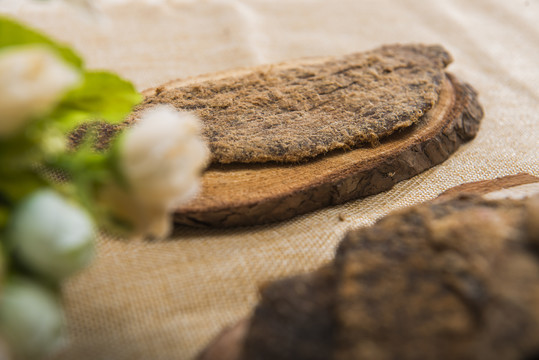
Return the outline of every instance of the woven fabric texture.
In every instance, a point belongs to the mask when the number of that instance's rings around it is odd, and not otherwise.
[[[451,52],[455,60],[448,70],[478,89],[486,114],[477,138],[463,147],[443,164],[398,185],[388,192],[322,210],[284,222],[265,226],[223,230],[204,230],[181,227],[168,240],[148,242],[99,237],[98,258],[91,267],[68,282],[63,289],[71,343],[55,360],[143,359],[180,360],[192,359],[222,327],[248,315],[257,301],[258,287],[273,279],[314,269],[332,258],[336,244],[347,230],[370,224],[390,211],[431,199],[446,189],[463,183],[523,172],[539,175],[539,21],[539,0],[449,0],[445,1],[397,0],[361,1],[287,0],[275,1],[253,0],[178,0],[100,1],[90,14],[59,2],[0,0],[0,13],[10,14],[74,46],[86,58],[88,67],[112,70],[133,81],[140,90],[173,79],[221,70],[310,56],[339,55],[397,42],[439,43]]]

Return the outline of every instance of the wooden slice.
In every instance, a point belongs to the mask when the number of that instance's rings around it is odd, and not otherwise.
[[[483,113],[474,90],[446,72],[437,103],[417,123],[386,138],[377,147],[364,147],[348,151],[337,150],[304,163],[294,164],[265,163],[261,164],[214,164],[203,174],[201,194],[176,212],[174,218],[178,224],[225,227],[267,223],[286,219],[324,207],[342,203],[349,200],[374,194],[390,189],[395,183],[409,178],[445,160],[462,144],[476,136]]]
[[[210,147],[212,164],[203,175],[201,193],[192,201],[175,212],[174,220],[181,225],[226,227],[261,224],[283,220],[321,208],[388,190],[396,183],[409,178],[445,160],[462,144],[476,136],[483,113],[474,90],[443,70],[452,60],[450,54],[438,45],[396,45],[383,46],[370,51],[342,56],[299,60],[228,71],[172,81],[144,92],[145,99],[122,125],[101,124],[97,148],[106,148],[116,132],[134,122],[148,109],[163,104],[196,114],[203,122],[203,137]],[[70,135],[74,146],[84,137],[86,126],[82,127]]]
[[[467,183],[448,189],[437,197],[437,201],[444,200],[448,198],[464,194],[468,194],[483,195],[492,193],[525,185],[539,183],[539,177],[534,176],[526,173],[520,173],[515,175],[509,175],[495,179]]]

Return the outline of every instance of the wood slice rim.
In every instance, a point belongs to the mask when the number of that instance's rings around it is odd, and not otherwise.
[[[375,194],[389,189],[398,182],[409,178],[445,160],[463,143],[476,136],[483,113],[474,90],[447,73],[438,103],[424,115],[420,123],[387,138],[377,147],[361,148],[349,151],[336,151],[316,158],[308,162],[296,164],[241,164],[213,165],[203,174],[201,193],[188,204],[175,212],[174,219],[176,223],[194,226],[226,227],[261,224],[283,220],[327,206],[339,204],[349,200]]]

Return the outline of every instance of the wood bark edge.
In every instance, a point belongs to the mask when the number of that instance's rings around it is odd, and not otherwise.
[[[350,200],[375,194],[388,190],[401,181],[412,177],[444,161],[463,144],[476,136],[483,113],[477,99],[477,93],[468,85],[459,81],[454,75],[446,74],[452,87],[453,97],[450,109],[445,113],[440,126],[435,132],[425,137],[415,136],[416,127],[387,139],[386,143],[398,138],[406,137],[415,138],[412,142],[386,156],[381,155],[373,161],[358,167],[353,166],[337,174],[333,174],[322,180],[315,180],[310,184],[301,188],[287,189],[249,200],[237,196],[232,200],[229,195],[234,189],[225,189],[234,185],[227,184],[227,174],[234,172],[234,166],[221,165],[207,171],[203,178],[203,193],[193,201],[175,212],[174,217],[175,223],[193,226],[226,227],[253,225],[281,221],[325,207],[340,204]],[[213,193],[205,193],[204,186],[217,188]],[[282,182],[287,180],[276,178],[275,182]],[[219,191],[219,187],[223,188],[223,196]],[[237,189],[245,192],[249,189]],[[300,169],[302,164],[295,165]],[[280,165],[265,165],[276,167]]]

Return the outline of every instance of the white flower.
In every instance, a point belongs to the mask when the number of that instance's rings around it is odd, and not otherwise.
[[[199,135],[201,126],[197,118],[190,113],[179,113],[171,107],[160,105],[144,113],[138,123],[125,133],[120,152],[120,167],[129,185],[129,194],[112,190],[108,195],[115,199],[117,210],[134,225],[139,233],[160,237],[167,236],[170,227],[169,213],[183,203],[191,199],[198,191],[200,174],[207,164],[209,156],[209,150]]]
[[[27,279],[18,277],[10,279],[3,287],[0,299],[0,329],[3,337],[16,354],[25,359],[34,359],[49,355],[65,344],[65,339],[63,335],[63,329],[64,317],[59,302],[53,293],[42,286]]]
[[[56,280],[64,279],[89,264],[94,254],[94,227],[90,218],[82,210],[66,201],[58,194],[50,190],[41,190],[32,194],[20,204],[14,213],[9,232],[9,240],[22,262],[29,268],[44,276]]]
[[[0,51],[0,138],[11,134],[19,130],[29,121],[33,118],[45,114],[51,110],[65,92],[80,80],[80,75],[76,69],[66,63],[51,50],[43,46],[17,46]]]

